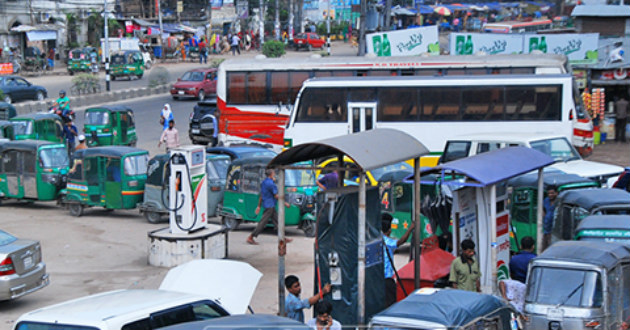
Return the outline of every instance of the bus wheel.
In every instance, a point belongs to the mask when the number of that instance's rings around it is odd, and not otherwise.
[[[223,216],[222,221],[225,226],[230,230],[236,230],[239,226],[241,222],[241,220],[239,220],[234,217],[230,216]]]
[[[309,237],[314,237],[316,234],[315,225],[314,221],[306,220],[304,220],[301,225],[301,229],[303,230],[305,236],[311,238]]]
[[[144,214],[145,217],[149,223],[156,224],[160,222],[162,218],[160,213],[151,211],[145,211]]]
[[[72,216],[79,217],[82,215],[83,209],[83,205],[75,202],[76,203],[69,203],[68,205],[70,213]]]

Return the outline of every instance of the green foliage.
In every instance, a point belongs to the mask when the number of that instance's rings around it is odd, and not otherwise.
[[[167,69],[162,66],[158,66],[153,68],[150,72],[148,76],[148,86],[150,87],[154,87],[167,84],[169,80],[169,73]]]
[[[340,35],[347,31],[349,23],[350,22],[344,21],[331,20],[330,25],[330,34],[333,35]],[[326,22],[324,21],[325,22],[319,24],[316,28],[317,33],[321,36],[326,36],[327,34]]]
[[[71,81],[72,82],[71,95],[78,95],[91,94],[100,92],[100,81],[98,76],[88,73],[82,73],[73,77]]]
[[[214,58],[216,59],[212,59],[210,63],[210,68],[218,68],[221,63],[226,59],[224,58]]]
[[[262,53],[266,56],[270,58],[275,58],[280,57],[286,53],[285,50],[285,46],[283,42],[275,40],[271,40],[273,41],[268,41],[264,43],[262,49]]]

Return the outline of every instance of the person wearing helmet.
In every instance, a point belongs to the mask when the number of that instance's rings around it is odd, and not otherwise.
[[[55,103],[63,113],[64,117],[66,113],[70,108],[69,105],[70,101],[66,94],[65,90],[61,90],[59,93],[59,97],[55,102]]]

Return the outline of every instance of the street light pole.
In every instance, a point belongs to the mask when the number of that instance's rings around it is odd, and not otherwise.
[[[104,52],[105,60],[106,82],[106,91],[110,92],[110,78],[109,57],[109,40],[108,21],[108,17],[107,0],[104,0]]]
[[[330,9],[330,1],[332,0],[327,0],[327,15],[326,19],[327,35],[327,53],[330,57],[331,53],[330,36],[330,18],[331,14]]]

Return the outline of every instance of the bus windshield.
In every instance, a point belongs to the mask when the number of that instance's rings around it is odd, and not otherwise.
[[[85,115],[85,124],[88,125],[107,125],[109,122],[109,112],[105,111],[88,111]]]
[[[66,148],[62,147],[58,147],[54,148],[50,148],[42,149],[39,153],[40,163],[43,168],[55,168],[68,167],[69,163],[68,154]]]
[[[526,296],[526,302],[550,305],[556,305],[578,307],[601,307],[603,299],[602,279],[600,274],[595,271],[577,269],[545,267],[539,266],[533,268],[530,277],[531,281],[528,285]]]
[[[14,134],[17,135],[29,135],[33,133],[33,125],[31,121],[23,120],[25,121],[13,121],[12,124],[14,128]]]
[[[125,158],[124,162],[124,166],[125,174],[130,176],[146,174],[147,173],[148,161],[149,160],[148,155],[144,154],[142,155],[130,156]]]

